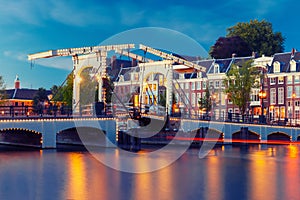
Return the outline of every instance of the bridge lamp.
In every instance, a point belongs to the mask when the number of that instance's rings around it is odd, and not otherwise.
[[[267,97],[266,91],[262,90],[261,90],[258,95],[259,95],[259,97],[261,100],[261,110],[260,123],[265,123],[264,114],[264,99],[268,98]]]
[[[76,77],[76,82],[81,83],[82,82],[82,78],[79,76]]]

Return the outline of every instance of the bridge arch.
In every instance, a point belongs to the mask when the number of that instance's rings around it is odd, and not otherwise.
[[[64,129],[56,133],[56,141],[58,144],[62,144],[83,145],[104,146],[106,145],[106,131],[93,127],[82,126],[78,127],[75,127]]]
[[[256,142],[260,142],[261,138],[261,135],[260,134],[255,132],[255,131],[248,130],[244,132],[241,130],[237,131],[232,134],[232,141],[235,142],[242,142],[244,140]]]
[[[201,127],[192,131],[191,132],[191,133],[194,137],[193,143],[201,143],[204,139],[208,141],[216,141],[218,143],[222,143],[224,139],[224,133],[216,129],[212,128],[205,127]]]
[[[0,129],[0,143],[4,144],[17,145],[27,146],[31,147],[35,147],[39,148],[42,147],[43,137],[42,138],[42,133],[38,132],[37,131],[24,128],[3,128],[5,129]]]
[[[283,132],[282,132],[276,131],[278,132],[273,132],[267,135],[267,141],[270,142],[274,141],[283,142],[290,142],[292,138],[291,136]]]

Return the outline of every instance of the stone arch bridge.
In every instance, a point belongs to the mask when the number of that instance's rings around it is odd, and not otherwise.
[[[56,148],[56,142],[57,136],[64,131],[76,128],[92,128],[106,135],[104,142],[102,140],[102,145],[106,147],[113,146],[116,140],[116,120],[113,118],[65,118],[61,119],[57,118],[41,118],[37,119],[16,119],[0,120],[0,138],[2,143],[22,145],[39,147],[44,148]],[[85,139],[84,132],[82,138],[80,135],[80,138],[91,144],[90,138]]]
[[[181,129],[186,132],[190,132],[193,131],[198,130],[203,127],[207,129],[214,130],[220,134],[222,134],[223,140],[230,143],[235,139],[242,139],[255,140],[256,142],[263,143],[279,140],[281,141],[294,142],[300,141],[300,127],[282,126],[256,124],[234,123],[229,122],[209,121],[201,121],[197,120],[181,119],[180,124],[181,122]]]

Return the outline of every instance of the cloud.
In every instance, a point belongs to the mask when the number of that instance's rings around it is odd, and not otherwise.
[[[33,61],[33,66],[37,65],[41,65],[41,66],[54,68],[66,70],[71,71],[73,69],[73,65],[72,60],[70,57],[58,57],[56,58],[40,59]]]
[[[66,70],[72,70],[73,66],[72,59],[69,57],[58,57],[54,58],[40,59],[32,61],[32,66],[38,65],[46,67],[61,69]],[[26,53],[14,51],[7,50],[3,52],[3,55],[8,58],[24,62],[28,63],[27,55]]]

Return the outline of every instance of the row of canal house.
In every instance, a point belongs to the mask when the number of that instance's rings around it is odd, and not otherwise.
[[[255,118],[262,114],[262,107],[264,114],[269,122],[281,120],[288,120],[289,123],[296,124],[300,124],[300,66],[299,68],[300,52],[292,51],[293,52],[282,53],[278,53],[271,57],[264,56],[260,57],[251,56],[247,57],[238,57],[234,56],[230,58],[222,59],[197,60],[190,57],[187,59],[207,68],[206,73],[201,72],[190,74],[178,74],[174,75],[174,92],[177,103],[182,113],[191,116],[200,116],[205,112],[199,109],[198,100],[204,96],[206,88],[209,89],[213,103],[213,108],[210,114],[216,117],[216,119],[227,119],[228,113],[239,113],[238,107],[233,104],[224,92],[224,87],[223,80],[233,64],[238,65],[245,61],[252,59],[254,60],[253,66],[259,68],[264,78],[260,80],[261,84],[260,88],[253,88],[247,112]],[[128,102],[132,94],[139,91],[140,77],[139,68],[135,67],[137,63],[125,61],[126,67],[115,66],[111,68],[115,75],[115,92],[123,102]],[[144,98],[143,103],[151,105],[157,103],[160,95],[165,89],[164,84],[165,78],[162,74],[154,73],[146,77],[147,83],[143,88]],[[262,99],[258,96],[261,91],[266,92],[266,98]]]

